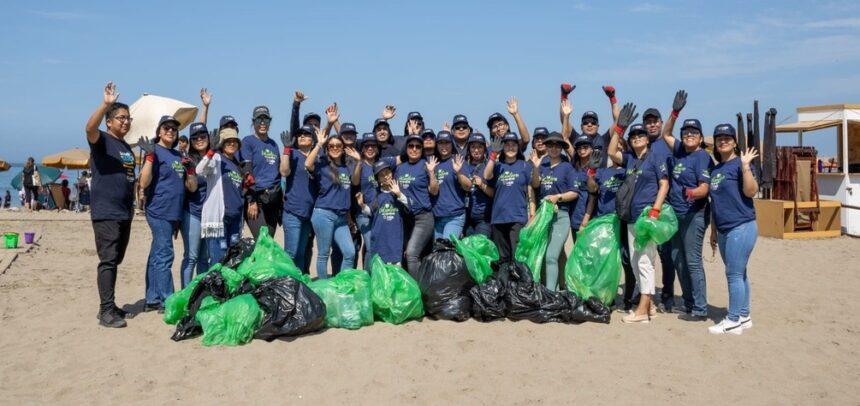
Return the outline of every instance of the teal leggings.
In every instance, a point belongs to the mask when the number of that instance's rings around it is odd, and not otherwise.
[[[547,248],[545,259],[546,278],[545,285],[548,289],[555,291],[558,287],[559,271],[559,258],[570,232],[570,217],[567,211],[559,209],[555,216],[550,228],[550,237]]]

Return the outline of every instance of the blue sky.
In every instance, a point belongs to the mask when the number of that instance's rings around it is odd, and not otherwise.
[[[682,116],[700,118],[708,133],[718,122],[735,122],[735,113],[751,111],[753,98],[779,111],[778,121],[793,122],[796,106],[860,101],[860,1],[613,2],[609,7],[590,2],[501,1],[281,2],[276,5],[248,0],[239,2],[13,2],[4,4],[4,23],[0,27],[0,137],[0,158],[16,161],[86,144],[83,129],[106,81],[113,80],[127,104],[145,92],[197,103],[199,87],[207,87],[214,93],[210,124],[222,114],[234,114],[248,131],[252,106],[266,103],[273,110],[273,130],[287,129],[293,90],[302,89],[310,98],[302,111],[322,111],[325,105],[337,100],[344,121],[354,121],[364,132],[386,103],[399,107],[394,127],[400,129],[407,111],[420,110],[432,129],[461,112],[486,133],[485,118],[495,111],[505,112],[505,98],[517,95],[527,125],[558,129],[558,83],[568,81],[578,85],[574,95],[574,118],[591,108],[599,112],[603,126],[609,126],[609,106],[599,86],[615,84],[621,102],[634,101],[641,111],[652,105],[667,114],[676,89],[687,89],[690,98]],[[830,131],[807,136],[826,156],[836,149]]]

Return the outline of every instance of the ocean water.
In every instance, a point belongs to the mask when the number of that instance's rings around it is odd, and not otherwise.
[[[0,204],[7,190],[11,193],[12,197],[12,207],[20,207],[21,205],[20,199],[18,197],[18,191],[12,188],[11,183],[12,179],[23,170],[23,166],[12,166],[9,171],[0,172]]]

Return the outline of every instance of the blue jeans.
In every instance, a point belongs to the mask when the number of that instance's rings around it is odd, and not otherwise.
[[[304,219],[287,212],[283,212],[284,243],[284,250],[293,260],[296,266],[300,269],[306,269],[305,263],[310,259],[306,257],[306,250],[312,227],[309,219]]]
[[[174,289],[171,270],[174,258],[173,239],[173,231],[178,222],[157,219],[147,214],[146,219],[152,234],[152,240],[146,268],[145,303],[155,305],[163,304],[164,300],[173,293]]]
[[[434,229],[434,239],[442,238],[449,239],[452,234],[458,238],[461,237],[465,223],[466,214],[465,213],[455,216],[437,217],[435,218]]]
[[[567,239],[570,234],[570,216],[566,210],[560,209],[554,214],[554,219],[550,226],[549,239],[545,256],[545,286],[552,291],[556,291],[558,286],[559,272],[559,260],[564,248]]]
[[[709,215],[704,208],[697,211],[693,211],[678,216],[678,230],[671,239],[673,265],[677,271],[681,286],[684,305],[693,315],[702,316],[707,316],[706,278],[702,262],[702,247],[704,235],[709,223]]]
[[[185,211],[180,229],[183,241],[184,250],[183,257],[181,264],[181,285],[184,289],[195,275],[195,268],[198,275],[204,273],[209,267],[208,251],[205,243],[201,237],[201,220],[199,216],[192,215],[189,211]]]
[[[364,248],[362,252],[363,269],[368,270],[370,269],[370,257],[371,227],[372,225],[370,217],[363,214],[358,214],[355,219],[356,224],[362,237]],[[356,252],[361,248],[356,246]],[[358,257],[357,253],[356,258]]]
[[[482,218],[476,219],[471,217],[468,222],[465,230],[464,235],[468,236],[470,235],[481,234],[489,238],[492,236],[492,227],[489,221],[485,220]]]
[[[346,269],[353,268],[354,264],[355,249],[347,221],[346,215],[342,215],[330,210],[319,208],[314,208],[311,219],[317,243],[317,277],[321,279],[327,278],[328,261],[333,242],[337,245],[343,256],[343,260],[340,269]]]
[[[225,214],[224,219],[224,236],[220,237],[214,237],[206,238],[207,246],[211,263],[213,264],[221,261],[230,245],[237,243],[241,238],[242,229],[244,225],[242,215],[230,216]]]
[[[740,316],[750,316],[750,289],[747,271],[747,265],[755,244],[757,236],[757,224],[754,220],[735,227],[727,232],[718,234],[718,242],[721,256],[726,268],[726,276],[728,284],[729,302],[727,319],[737,322]]]

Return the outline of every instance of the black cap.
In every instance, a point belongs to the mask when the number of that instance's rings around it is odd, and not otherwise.
[[[429,137],[434,139],[435,141],[436,136],[435,132],[431,129],[427,128],[423,130],[420,135],[421,135],[422,139],[428,138]]]
[[[501,114],[497,112],[490,115],[487,121],[487,127],[491,130],[492,130],[493,122],[499,120],[503,121],[506,123],[508,123],[507,119]]]
[[[189,137],[193,137],[194,135],[199,133],[203,133],[208,135],[208,130],[205,124],[201,122],[194,122],[196,123],[192,123],[189,127]]]
[[[647,134],[647,132],[643,124],[641,124],[637,123],[630,126],[628,130],[628,138],[633,135],[636,134]]]
[[[578,148],[581,145],[588,145],[593,146],[593,142],[592,138],[588,136],[583,134],[576,138],[574,142],[574,148]]]
[[[392,169],[392,166],[388,159],[380,159],[375,163],[373,167],[373,171],[374,175],[377,175],[382,171],[386,169]]]
[[[370,132],[369,132],[362,134],[361,138],[357,140],[357,145],[360,149],[364,147],[365,143],[369,142],[378,144],[378,140],[376,138],[375,134]]]
[[[352,123],[348,123],[348,122],[342,124],[339,133],[340,135],[344,135],[346,133],[350,133],[357,134],[356,126]]]
[[[267,106],[258,106],[253,109],[252,118],[254,120],[260,117],[264,116],[270,119],[271,119],[271,115]]]
[[[643,121],[649,117],[649,116],[653,116],[659,120],[663,119],[661,117],[660,111],[655,108],[648,108],[644,113],[642,117]]]
[[[410,120],[414,119],[419,121],[422,122],[424,121],[422,116],[419,112],[415,111],[408,113],[407,117],[407,121]]]
[[[238,123],[233,116],[227,115],[221,117],[219,124],[219,128],[222,128],[231,123],[236,125],[238,128]]]
[[[444,142],[453,142],[453,137],[452,135],[449,131],[443,130],[436,134],[436,141],[437,143]]]
[[[413,140],[417,140],[421,142],[423,146],[423,139],[421,135],[419,134],[410,134],[405,137],[404,146]]]
[[[302,121],[302,125],[307,124],[310,119],[314,119],[314,118],[319,122],[321,123],[321,116],[318,114],[314,112],[310,112],[306,114],[305,114]]]
[[[170,115],[165,115],[160,118],[158,125],[156,129],[156,137],[158,137],[161,126],[167,123],[171,122],[176,124],[177,128],[181,126],[181,124],[174,116]]]
[[[315,132],[315,128],[309,125],[304,125],[300,127],[299,127],[295,134],[297,137],[303,134],[306,134],[312,137],[314,136]]]
[[[533,134],[533,138],[539,137],[546,137],[550,135],[550,134],[549,130],[545,127],[536,127]]]
[[[389,130],[390,133],[390,126],[386,119],[379,118],[374,121],[374,124],[372,128],[374,133],[378,126],[382,125],[386,126]]]
[[[514,132],[508,132],[508,133],[504,135],[501,139],[503,143],[509,141],[516,141],[519,145],[520,137]]]
[[[592,120],[597,124],[599,124],[598,114],[596,112],[592,111],[587,111],[582,115],[581,122],[583,123],[587,120]]]
[[[474,142],[480,143],[486,146],[488,144],[484,135],[480,133],[474,133],[469,136],[469,137],[467,141],[467,145],[468,145]]]
[[[682,133],[685,128],[693,128],[697,129],[701,134],[702,130],[701,122],[697,119],[688,119],[683,122],[681,129]]]
[[[452,128],[457,125],[460,124],[465,123],[468,127],[469,125],[468,120],[466,116],[461,114],[457,114],[459,115],[455,115],[452,121]]]
[[[726,123],[724,124],[720,124],[715,127],[713,134],[713,138],[715,139],[720,136],[729,136],[736,140],[737,138],[737,134],[735,128],[730,124]]]
[[[553,143],[557,143],[562,144],[562,149],[567,149],[569,146],[568,142],[564,139],[560,132],[555,132],[550,133],[544,141],[544,144]]]

